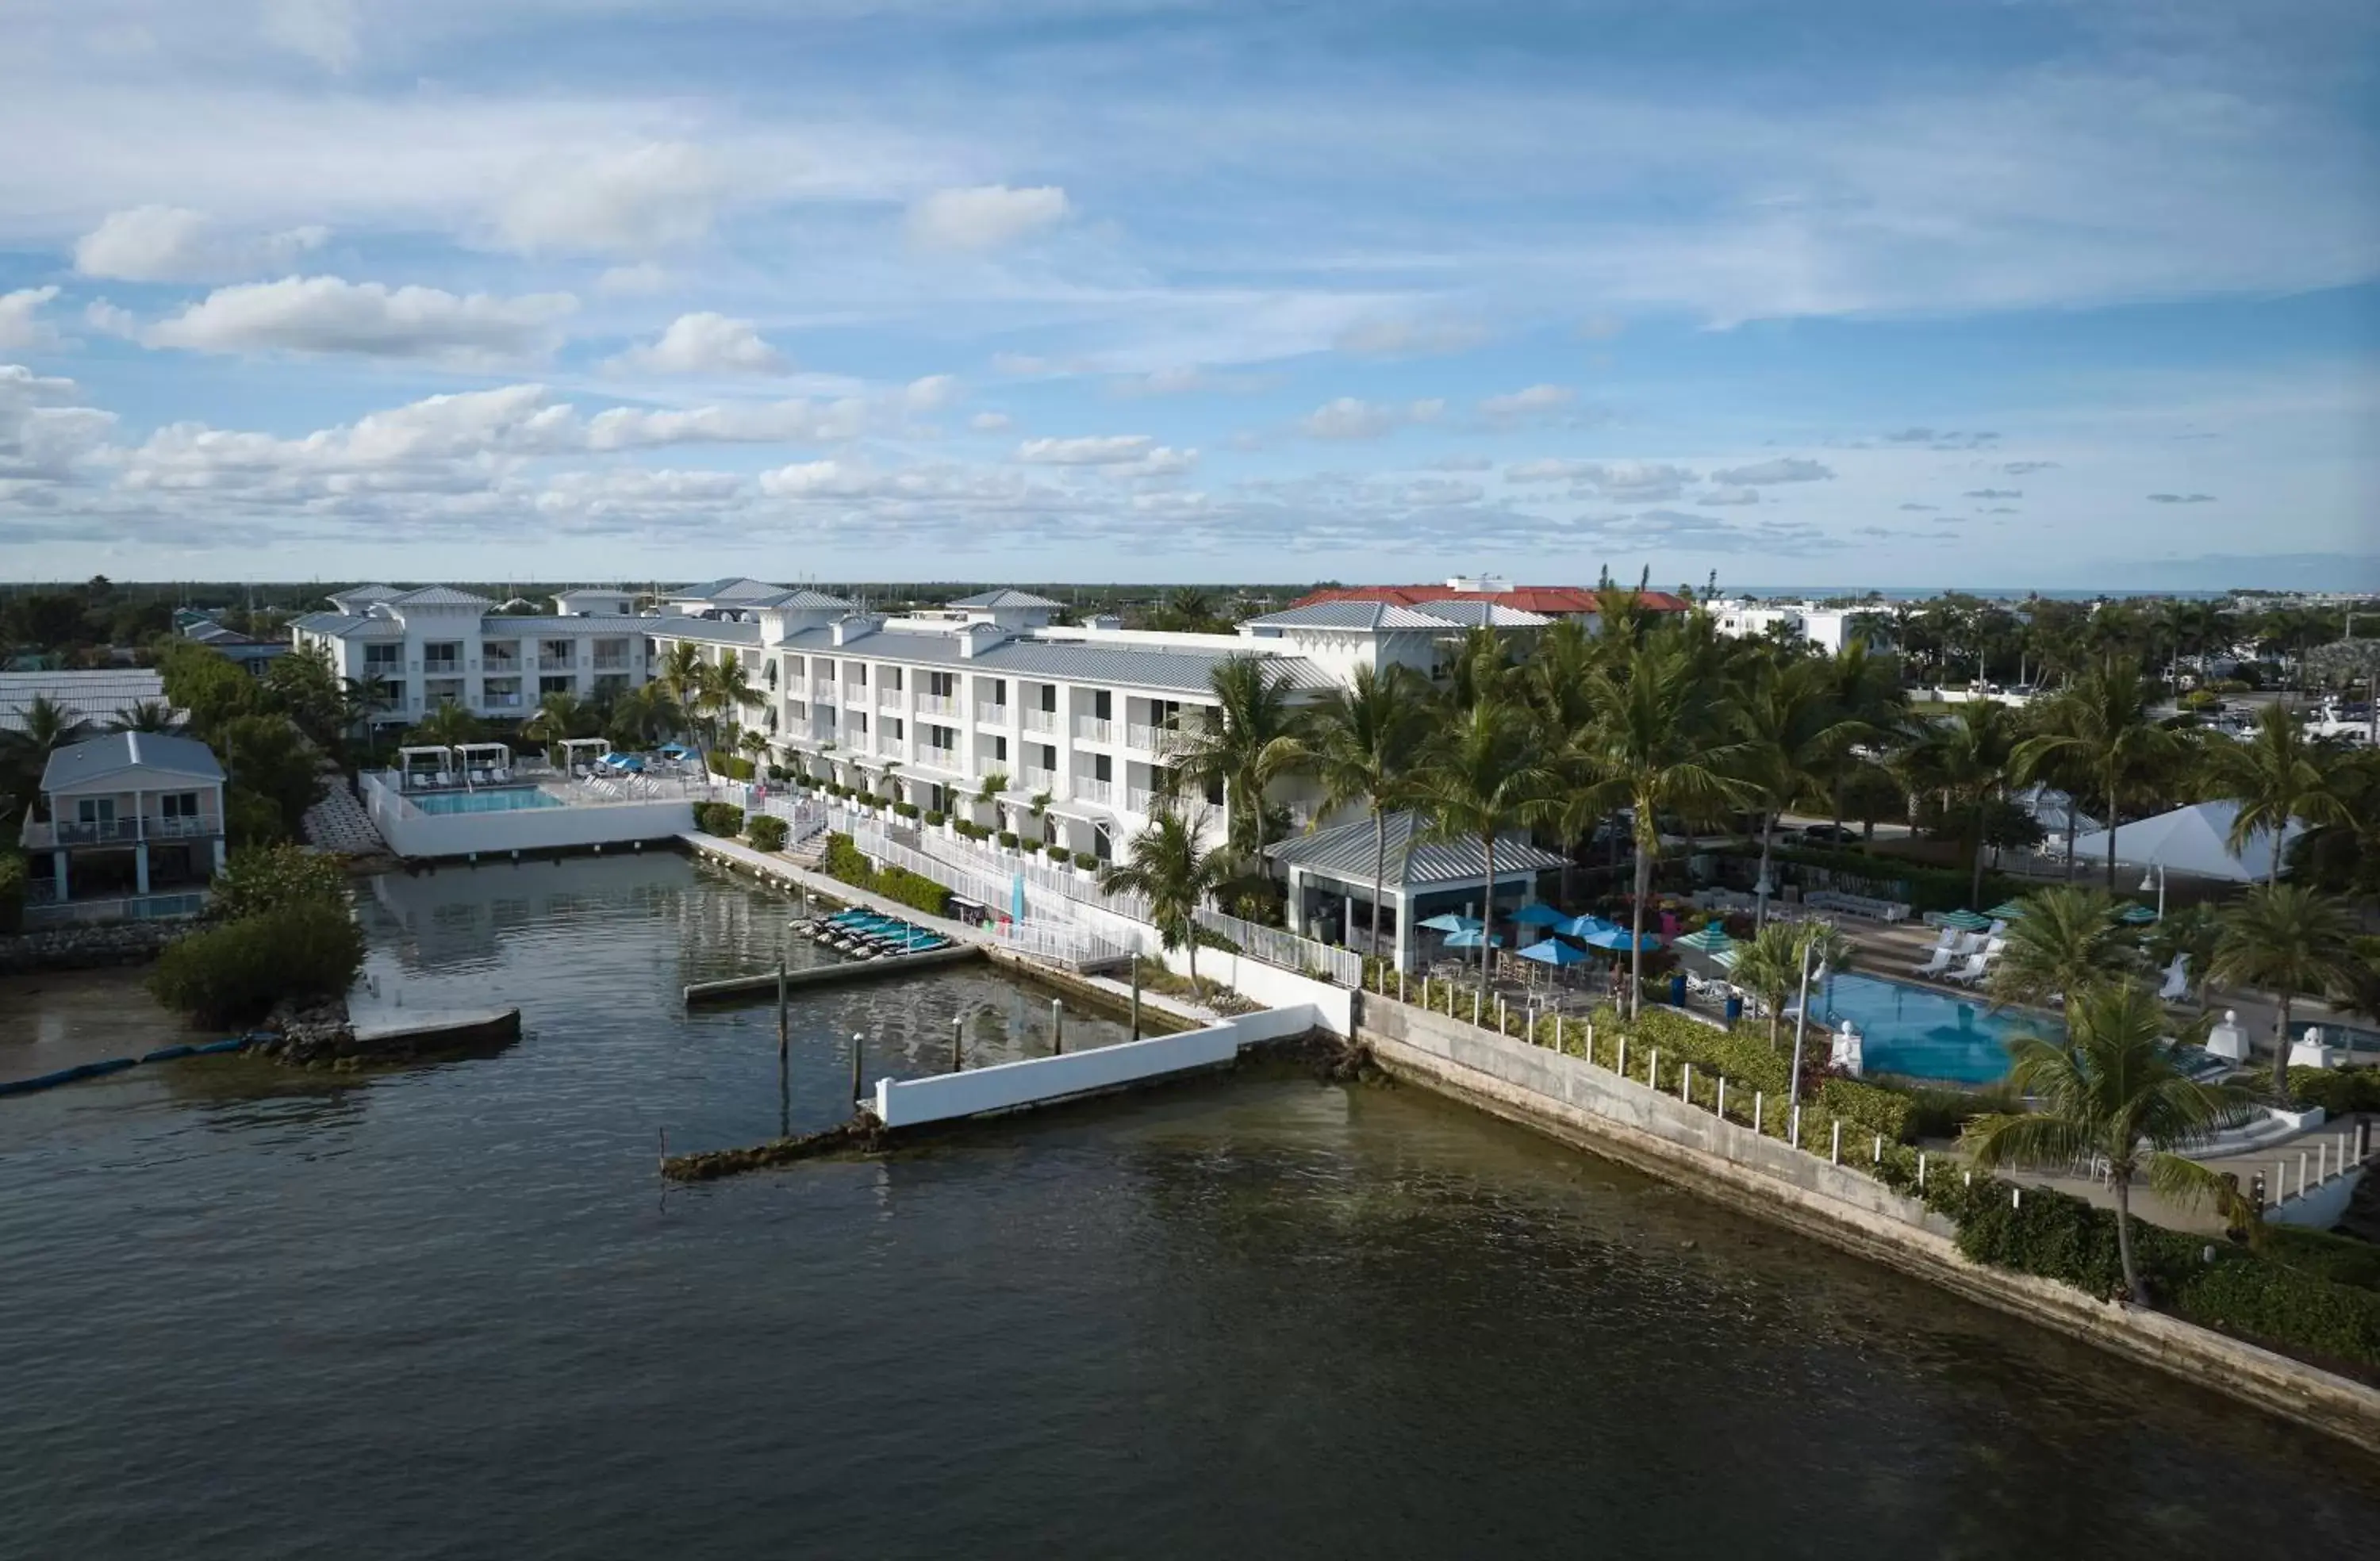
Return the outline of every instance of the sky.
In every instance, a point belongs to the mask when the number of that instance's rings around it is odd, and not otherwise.
[[[2380,19],[2368,0],[2065,0],[1243,3],[1226,0],[7,0],[0,72],[0,579],[565,579],[1409,581],[1485,571],[1547,584],[1650,573],[1656,584],[2380,588]]]

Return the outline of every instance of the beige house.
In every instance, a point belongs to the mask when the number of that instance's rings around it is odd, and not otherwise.
[[[41,884],[40,855],[49,856],[45,902],[62,906],[77,901],[119,900],[203,889],[225,863],[224,773],[212,750],[193,738],[127,731],[60,747],[51,755],[41,780],[43,817],[27,818],[20,838]]]

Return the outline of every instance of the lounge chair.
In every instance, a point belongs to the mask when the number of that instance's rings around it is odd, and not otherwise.
[[[1975,986],[1987,974],[1989,961],[1982,952],[1967,955],[1966,962],[1960,969],[1946,975],[1944,979],[1952,983],[1964,986]]]
[[[1912,974],[1923,977],[1939,976],[1949,970],[1953,955],[1951,948],[1946,944],[1937,944],[1930,952],[1928,960],[1925,962],[1912,967]]]
[[[2164,974],[2163,983],[2157,996],[2160,1002],[2174,1003],[2185,1000],[2188,993],[2188,958],[2186,954],[2177,954]]]
[[[1951,950],[1957,943],[1961,936],[1957,929],[1949,926],[1939,927],[1937,942],[1931,947],[1935,950],[1946,951]]]

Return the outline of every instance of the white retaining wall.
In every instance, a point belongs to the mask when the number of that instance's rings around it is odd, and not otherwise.
[[[360,782],[368,814],[393,853],[407,858],[499,855],[514,851],[544,851],[672,838],[693,828],[692,802],[682,798],[533,808],[472,814],[430,815],[414,808],[371,776],[364,776]]]
[[[1054,1056],[1035,1058],[965,1071],[909,1080],[880,1078],[875,1086],[874,1112],[888,1128],[906,1127],[1031,1106],[1172,1074],[1231,1062],[1244,1045],[1299,1034],[1316,1026],[1318,1017],[1309,1009],[1299,1005],[1224,1020],[1202,1029]]]
[[[1338,1036],[1351,1035],[1354,1027],[1354,991],[1295,973],[1255,958],[1209,948],[1201,948],[1196,955],[1199,979],[1220,982],[1252,1001],[1273,1008],[1307,1007],[1314,1011],[1314,1023]],[[1173,974],[1188,975],[1190,963],[1188,950],[1164,950],[1152,933],[1144,944],[1144,957],[1156,957]]]

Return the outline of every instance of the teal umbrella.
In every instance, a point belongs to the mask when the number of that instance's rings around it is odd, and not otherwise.
[[[1444,939],[1444,947],[1451,949],[1469,949],[1480,947],[1483,940],[1483,932],[1475,927],[1452,933]],[[1500,948],[1504,946],[1504,939],[1500,935],[1484,938],[1488,947]]]
[[[1451,913],[1446,913],[1424,920],[1415,925],[1423,928],[1456,934],[1475,933],[1482,929],[1482,925],[1477,919]]]
[[[2026,906],[2014,899],[2003,902],[1984,914],[1994,919],[2010,921],[2022,918],[2026,913]]]
[[[1676,940],[1675,946],[1715,955],[1734,947],[1734,941],[1718,923],[1711,923],[1694,933],[1682,937]]]
[[[2128,904],[2119,916],[2125,923],[2137,926],[2153,923],[2158,920],[2156,913],[2148,906],[2138,903]]]
[[[1559,967],[1585,962],[1592,957],[1584,951],[1555,939],[1547,939],[1521,950],[1519,957]]]
[[[1542,902],[1533,902],[1519,908],[1510,919],[1516,924],[1558,926],[1569,919],[1557,909]]]
[[[1941,914],[1938,919],[1940,925],[1962,931],[1980,931],[1988,928],[1992,918],[1970,910],[1961,909]]]

